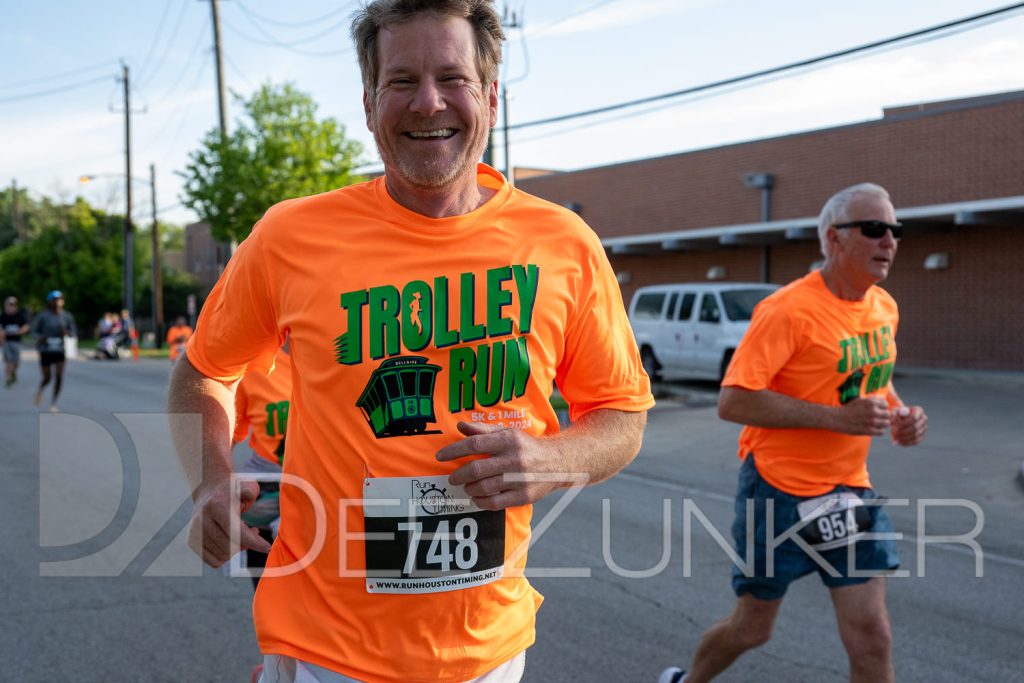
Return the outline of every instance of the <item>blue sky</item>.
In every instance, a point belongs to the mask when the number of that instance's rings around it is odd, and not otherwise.
[[[94,0],[87,2],[5,2],[0,18],[0,184],[14,180],[37,195],[68,199],[80,193],[107,210],[123,211],[123,189],[115,176],[80,185],[80,174],[123,174],[123,118],[109,109],[121,106],[119,59],[132,69],[132,106],[146,111],[133,117],[133,176],[146,177],[150,163],[157,165],[158,207],[169,207],[179,202],[180,171],[206,131],[217,125],[209,3],[204,0]],[[840,50],[1012,4],[969,0],[827,2],[804,0],[517,0],[507,4],[518,13],[523,29],[509,29],[505,74],[511,95],[509,119],[514,124],[664,93]],[[1024,89],[1024,12],[1016,11],[1003,20],[943,38],[840,62],[728,92],[672,101],[636,114],[635,110],[520,131],[512,134],[513,165],[572,170],[877,118],[886,106]],[[261,83],[292,81],[319,102],[319,114],[340,120],[350,135],[366,144],[368,166],[379,160],[362,117],[360,79],[348,36],[348,18],[356,3],[319,0],[221,0],[227,86],[245,98]],[[136,216],[148,217],[148,187],[136,188]],[[190,211],[170,208],[161,217],[179,224],[195,220]],[[241,109],[229,102],[229,122]]]

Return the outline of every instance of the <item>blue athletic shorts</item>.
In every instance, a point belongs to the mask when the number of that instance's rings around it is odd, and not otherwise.
[[[849,544],[810,553],[791,537],[774,546],[772,567],[767,563],[767,500],[773,500],[773,539],[779,539],[795,526],[813,531],[814,522],[802,524],[798,504],[818,497],[801,497],[788,494],[774,487],[761,477],[754,462],[754,454],[749,454],[739,472],[735,509],[736,516],[732,530],[736,550],[742,561],[742,566],[734,564],[732,572],[732,586],[738,597],[748,593],[762,600],[782,598],[791,582],[817,570],[825,585],[831,588],[864,583],[873,577],[898,568],[899,558],[893,539],[859,539]],[[883,506],[867,504],[858,509],[860,523],[858,529],[873,534],[894,534],[893,525]],[[754,563],[748,567],[747,548],[747,500],[753,500]],[[866,488],[839,486],[829,493],[851,492],[865,501],[878,500],[873,490]],[[841,530],[845,516],[838,514],[836,530]],[[831,538],[833,530],[826,520],[823,524]],[[830,567],[840,576],[830,574]]]

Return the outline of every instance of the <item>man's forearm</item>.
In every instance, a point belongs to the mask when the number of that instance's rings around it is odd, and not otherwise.
[[[646,411],[632,412],[608,409],[600,409],[586,414],[569,428],[555,436],[549,437],[557,448],[566,472],[588,474],[588,484],[596,484],[613,476],[629,464],[639,452],[642,442],[642,436],[646,420]]]
[[[721,389],[719,400],[719,417],[725,420],[751,426],[767,428],[792,429],[836,429],[835,411],[833,407],[806,401],[768,390],[754,391],[732,386],[726,386]]]
[[[230,477],[232,471],[231,452],[231,438],[234,421],[234,395],[237,384],[227,385],[207,377],[196,370],[183,355],[176,363],[171,378],[168,400],[172,438],[179,458],[187,475],[194,500],[202,486],[209,486]],[[194,415],[199,415],[200,425],[194,423]],[[196,427],[200,427],[200,438],[196,433]]]

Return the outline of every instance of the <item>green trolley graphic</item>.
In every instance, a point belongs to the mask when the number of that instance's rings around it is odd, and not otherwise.
[[[441,370],[440,366],[427,363],[427,358],[419,356],[402,356],[384,361],[372,374],[366,387],[356,403],[377,438],[435,433],[440,431],[426,431],[427,424],[436,422],[433,400],[434,390],[437,374]]]

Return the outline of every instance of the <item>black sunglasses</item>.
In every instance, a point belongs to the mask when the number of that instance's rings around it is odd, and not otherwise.
[[[859,228],[862,235],[869,238],[878,239],[883,237],[887,230],[891,231],[894,239],[898,240],[902,237],[903,227],[901,223],[890,224],[883,221],[873,220],[863,220],[833,225],[837,229]]]

